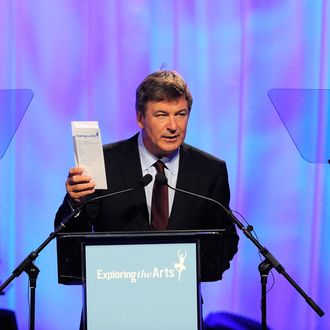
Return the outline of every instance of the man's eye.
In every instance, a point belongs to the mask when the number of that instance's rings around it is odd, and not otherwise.
[[[188,114],[186,112],[182,112],[178,114],[178,116],[183,117],[184,117]]]

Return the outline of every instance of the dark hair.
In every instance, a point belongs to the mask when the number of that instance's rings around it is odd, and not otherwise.
[[[172,70],[159,70],[147,76],[138,87],[136,91],[136,101],[135,106],[136,112],[141,112],[143,115],[145,112],[145,107],[147,102],[152,101],[156,102],[165,101],[174,101],[179,99],[183,97],[187,100],[188,104],[188,109],[189,113],[193,102],[191,93],[187,85],[182,77],[176,72]]]

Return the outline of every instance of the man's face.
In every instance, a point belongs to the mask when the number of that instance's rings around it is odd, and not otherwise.
[[[144,116],[141,112],[137,112],[137,123],[142,129],[142,135],[143,141],[146,147],[151,153],[160,158],[169,155],[180,147],[180,145],[184,142],[189,115],[188,108],[188,101],[183,97],[178,100],[172,101],[151,102],[151,101],[147,102]]]

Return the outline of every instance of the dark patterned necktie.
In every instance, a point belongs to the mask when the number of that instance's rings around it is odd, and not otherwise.
[[[168,192],[168,186],[160,184],[155,180],[153,188],[152,200],[151,209],[151,225],[154,230],[166,230],[167,228],[169,215]],[[160,172],[164,174],[164,169],[165,165],[162,161],[158,160],[153,166],[155,166],[157,173]]]

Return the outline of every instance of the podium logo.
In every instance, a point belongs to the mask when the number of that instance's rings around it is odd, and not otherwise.
[[[97,280],[128,280],[132,283],[135,283],[139,280],[147,279],[151,280],[160,279],[174,279],[177,277],[177,281],[182,281],[182,273],[186,270],[185,261],[187,255],[187,251],[179,249],[177,252],[178,262],[174,263],[172,267],[159,267],[155,265],[151,269],[147,270],[143,268],[132,271],[122,270],[117,270],[105,271],[102,269],[96,269],[96,276]]]
[[[181,281],[181,277],[182,271],[186,270],[186,268],[184,264],[186,256],[187,256],[187,252],[185,249],[184,253],[180,248],[178,251],[178,255],[179,263],[175,263],[174,266],[174,267],[178,273],[178,280]]]

